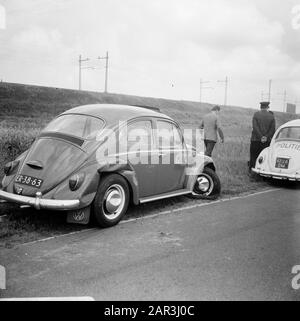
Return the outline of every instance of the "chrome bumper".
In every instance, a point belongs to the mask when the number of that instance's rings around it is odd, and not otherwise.
[[[295,175],[297,174],[292,175],[282,174],[278,173],[268,172],[256,169],[253,168],[252,171],[259,175],[263,176],[264,177],[276,179],[282,180],[299,181],[300,181],[300,175]]]
[[[36,196],[38,197],[29,197],[8,193],[2,190],[0,190],[0,200],[4,200],[5,201],[33,207],[38,210],[42,209],[57,210],[70,210],[77,209],[80,204],[80,200],[56,200],[44,199],[39,195]]]

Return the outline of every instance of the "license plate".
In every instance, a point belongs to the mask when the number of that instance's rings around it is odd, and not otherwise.
[[[276,159],[276,163],[275,167],[281,169],[288,169],[289,167],[289,165],[290,159],[284,158],[278,158]]]
[[[36,188],[40,188],[42,186],[43,182],[43,180],[29,176],[23,175],[17,175],[15,182],[19,184],[25,185]]]

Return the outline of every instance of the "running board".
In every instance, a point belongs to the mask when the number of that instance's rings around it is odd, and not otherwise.
[[[166,193],[154,196],[147,197],[140,199],[140,202],[141,204],[150,202],[164,199],[169,198],[180,196],[184,195],[191,194],[191,191],[186,189],[181,189],[183,190],[178,190],[174,192]]]

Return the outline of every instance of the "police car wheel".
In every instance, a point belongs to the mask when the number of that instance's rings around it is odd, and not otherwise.
[[[221,192],[221,185],[220,180],[218,176],[215,171],[210,168],[206,167],[203,172],[203,173],[199,175],[195,183],[194,187],[193,192],[191,195],[192,198],[199,199],[214,199],[218,198]]]

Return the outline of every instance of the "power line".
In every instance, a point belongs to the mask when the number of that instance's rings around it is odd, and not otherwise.
[[[203,87],[204,84],[207,84],[211,82],[209,81],[203,81],[201,78],[200,80],[200,103],[202,103],[202,95],[203,89],[214,89],[211,87]]]
[[[92,60],[89,58],[83,59],[81,54],[79,57],[79,90],[83,89],[82,88],[82,70],[86,69],[90,69],[94,70],[99,69],[104,69],[102,68],[96,68],[93,66],[83,66],[83,62],[87,62]],[[109,56],[108,52],[107,52],[105,57],[98,57],[97,60],[101,60],[104,59],[106,60],[105,69],[105,93],[109,92],[108,91],[108,80],[109,62]]]

